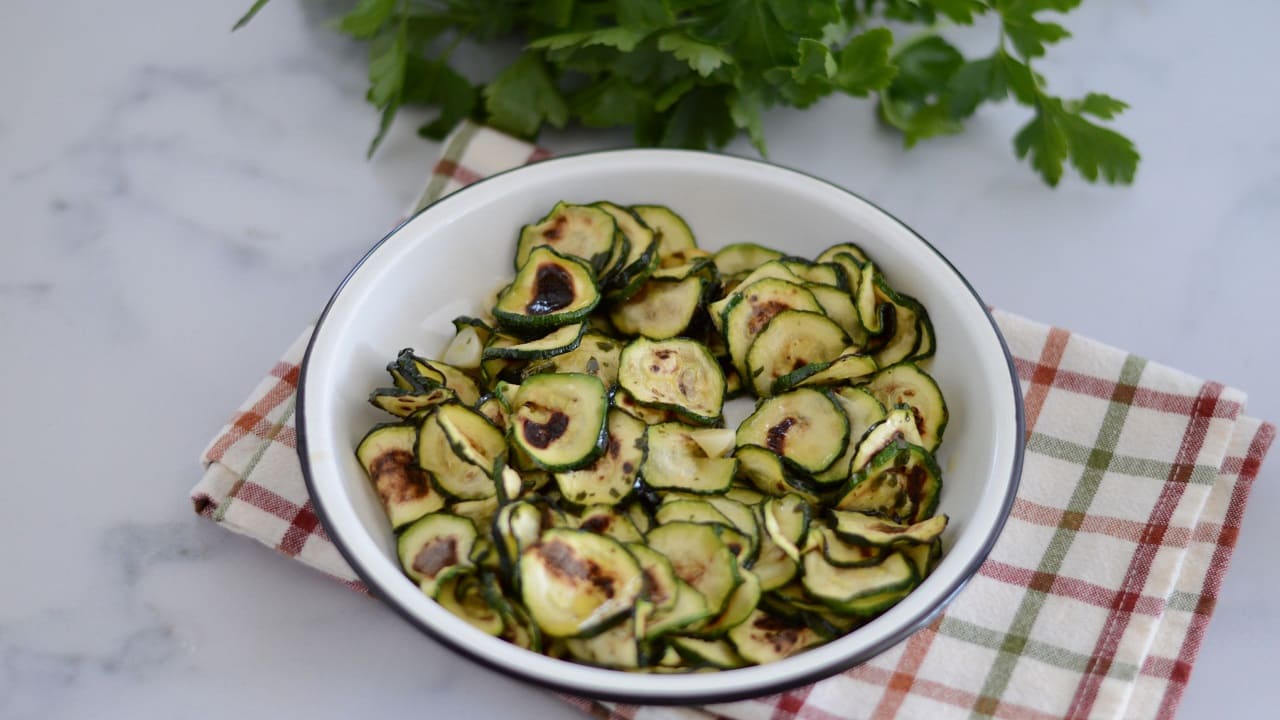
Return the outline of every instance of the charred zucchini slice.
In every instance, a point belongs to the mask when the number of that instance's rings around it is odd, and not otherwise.
[[[734,295],[726,307],[723,318],[723,331],[734,366],[744,378],[751,378],[751,370],[747,365],[747,353],[756,337],[776,315],[785,310],[800,310],[821,313],[821,307],[810,291],[800,285],[776,278],[767,278],[752,283]]]
[[[770,614],[758,608],[752,611],[743,622],[728,631],[728,639],[742,658],[753,663],[762,664],[783,659],[822,642],[824,638],[805,624]]]
[[[858,449],[851,463],[850,470],[856,472],[863,470],[877,455],[885,449],[900,442],[916,445],[922,445],[913,414],[909,408],[895,408],[886,415],[883,420],[876,423],[865,431],[858,445]]]
[[[791,386],[841,385],[856,382],[877,371],[878,367],[875,359],[853,348],[847,348],[834,360],[829,363],[821,363],[801,368],[790,375],[779,379],[778,383],[780,390]]]
[[[932,455],[922,447],[898,441],[883,449],[866,468],[854,475],[836,506],[838,510],[853,510],[879,515],[903,523],[918,523],[932,516],[936,510],[942,483],[940,470]]]
[[[356,453],[382,503],[392,527],[397,528],[444,507],[444,499],[432,486],[429,475],[418,466],[413,455],[417,439],[417,427],[410,424],[387,424],[374,427],[359,443]]]
[[[579,259],[563,255],[547,247],[537,247],[530,254],[527,260],[520,268],[511,284],[499,296],[492,313],[503,325],[523,331],[553,328],[577,322],[585,318],[600,301],[600,293],[589,267]]]
[[[847,542],[838,537],[832,529],[827,527],[820,527],[818,531],[821,550],[828,562],[837,567],[865,567],[878,564],[883,560],[887,552],[886,548],[872,545],[865,545]]]
[[[380,388],[373,391],[369,399],[370,403],[379,408],[399,417],[408,417],[419,411],[456,399],[456,394],[451,390],[441,385],[430,389],[420,389],[407,390],[399,388]]]
[[[603,449],[606,435],[607,398],[603,384],[595,376],[573,373],[534,375],[525,380],[516,394],[511,416],[513,440],[540,467],[556,472],[581,468],[593,462]]]
[[[429,596],[435,597],[439,588],[444,581],[460,573],[471,571],[474,567],[470,557],[472,547],[477,537],[476,528],[469,519],[442,512],[436,512],[422,517],[407,528],[398,540],[398,556],[404,570],[409,577],[418,583],[423,592]]]
[[[831,363],[849,343],[848,338],[840,327],[825,315],[809,311],[785,310],[772,317],[752,342],[746,356],[747,369],[757,395],[763,397],[788,389],[792,383],[781,382],[782,378],[806,366]]]
[[[555,250],[558,254],[572,256],[580,259],[592,268],[593,273],[598,273],[604,266],[614,246],[616,225],[612,216],[601,208],[560,202],[543,218],[535,224],[525,226],[521,231],[515,256],[515,267],[520,270],[537,247],[544,246]]]
[[[807,283],[803,286],[812,293],[820,305],[824,314],[839,325],[850,338],[853,344],[860,347],[866,343],[867,333],[859,318],[851,296],[848,291],[825,285]]]
[[[862,437],[871,426],[885,418],[886,414],[885,409],[878,400],[860,388],[840,387],[831,392],[831,396],[843,410],[849,422],[850,438],[844,454],[826,470],[814,475],[813,480],[824,486],[845,481],[851,474],[852,464]]]
[[[628,515],[620,512],[615,506],[602,504],[589,507],[584,510],[578,523],[580,529],[611,537],[621,542],[629,544],[642,541],[643,536]]]
[[[555,479],[563,497],[570,502],[581,505],[617,505],[629,497],[646,454],[646,424],[618,409],[608,409],[607,414],[607,434],[603,453],[591,465],[575,470],[556,473]]]
[[[854,243],[848,242],[833,245],[825,250],[817,256],[816,262],[833,262],[842,254],[849,255],[859,265],[863,265],[869,262],[869,257],[862,248]]]
[[[683,218],[666,206],[656,205],[633,205],[629,208],[654,232],[658,242],[658,254],[661,259],[696,247],[696,241],[693,233]]]
[[[700,307],[705,283],[702,278],[695,275],[680,280],[650,279],[634,294],[626,300],[611,306],[610,319],[618,331],[627,335],[638,335],[658,340],[676,337],[687,329]]]
[[[650,547],[642,540],[627,544],[627,548],[637,560],[644,574],[646,582],[645,599],[652,604],[654,610],[660,612],[669,610],[675,607],[679,590],[674,570],[668,558]]]
[[[831,514],[835,534],[846,541],[874,546],[886,546],[902,544],[928,544],[942,533],[946,526],[949,518],[945,515],[936,515],[926,520],[910,525],[902,525],[883,518],[869,515],[861,512],[833,510]]]
[[[781,496],[793,491],[810,502],[817,502],[817,498],[813,491],[815,489],[783,462],[780,456],[772,451],[757,445],[738,445],[733,454],[738,460],[737,475],[766,496]]]
[[[723,493],[732,483],[737,461],[732,458],[708,457],[696,440],[691,436],[695,429],[678,422],[668,422],[650,426],[647,432],[647,454],[641,467],[641,473],[646,487],[662,490],[676,490],[699,494]]]
[[[574,637],[590,635],[609,626],[611,622],[631,611],[644,589],[644,575],[638,563],[622,544],[611,538],[580,530],[553,528],[543,532],[538,542],[523,550],[519,562],[521,593],[526,608],[543,633],[553,637]]]
[[[620,357],[619,382],[639,403],[672,411],[693,422],[706,425],[718,424],[722,418],[725,383],[719,366],[704,345],[692,340],[681,338],[653,342],[642,338],[629,343],[623,350]]]
[[[932,452],[940,445],[948,419],[948,410],[940,390],[933,378],[913,363],[905,363],[886,368],[875,374],[865,386],[865,390],[887,407],[909,406],[912,411],[922,446]]]
[[[723,610],[728,599],[741,580],[737,560],[723,542],[714,526],[687,522],[674,522],[653,528],[645,537],[649,547],[668,558],[672,565],[675,575],[702,595],[711,614],[716,616]]]
[[[756,445],[769,449],[808,473],[819,473],[828,468],[842,456],[849,441],[849,421],[843,410],[827,393],[808,388],[801,388],[762,400],[753,414],[740,425],[737,434],[737,445]]]

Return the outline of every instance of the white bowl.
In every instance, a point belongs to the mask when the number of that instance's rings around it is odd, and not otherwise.
[[[421,630],[468,657],[509,675],[575,694],[643,703],[700,703],[763,695],[814,681],[870,659],[929,622],[964,585],[988,554],[1010,510],[1020,474],[1024,426],[1018,381],[1002,337],[975,291],[941,254],[902,223],[860,197],[814,177],[766,163],[707,153],[664,150],[621,150],[553,159],[497,175],[438,201],[390,233],[360,261],[331,298],[307,350],[299,390],[299,451],[311,496],[329,535],[369,588]],[[429,355],[441,350],[452,334],[452,317],[477,313],[488,292],[513,274],[511,259],[519,226],[542,217],[557,201],[588,202],[602,199],[628,204],[667,204],[687,218],[701,246],[712,250],[731,242],[752,241],[810,258],[836,242],[855,241],[869,253],[897,289],[917,297],[930,311],[937,337],[937,355],[928,365],[948,400],[950,419],[939,455],[945,479],[939,511],[950,515],[942,563],[916,590],[889,611],[843,638],[772,664],[720,672],[674,675],[628,673],[579,665],[530,652],[476,630],[422,594],[400,571],[392,531],[352,449],[370,426],[386,418],[367,403],[369,389],[386,384],[385,365],[404,346]]]

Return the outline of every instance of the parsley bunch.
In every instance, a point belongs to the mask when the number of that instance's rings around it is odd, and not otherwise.
[[[534,138],[543,126],[632,127],[637,144],[694,148],[721,147],[742,131],[762,155],[767,153],[761,111],[773,105],[807,108],[833,92],[877,99],[880,119],[902,132],[907,148],[929,137],[959,133],[981,104],[1012,98],[1034,113],[1014,138],[1014,149],[1051,185],[1058,184],[1067,161],[1088,181],[1131,183],[1140,157],[1130,140],[1096,122],[1113,118],[1127,107],[1123,101],[1095,92],[1073,100],[1052,95],[1031,63],[1070,33],[1045,15],[1072,11],[1082,0],[361,0],[336,22],[339,31],[370,43],[368,100],[381,111],[381,123],[368,151],[374,152],[401,106],[424,105],[437,108],[436,118],[419,129],[423,136],[439,140],[461,120],[470,117],[523,138]],[[521,54],[488,82],[475,84],[451,64],[451,54],[460,43],[490,44],[514,38],[523,44]],[[989,55],[969,59],[934,30],[941,24],[971,25],[978,16],[997,15],[999,34]],[[897,44],[891,27],[924,26],[923,33]],[[236,28],[248,22],[269,0],[257,0]]]

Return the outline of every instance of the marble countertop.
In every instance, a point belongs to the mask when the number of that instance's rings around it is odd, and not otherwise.
[[[363,155],[377,118],[363,102],[365,58],[298,2],[276,0],[244,33],[228,33],[244,3],[19,1],[6,3],[0,28],[0,377],[6,397],[0,441],[6,483],[0,508],[0,717],[349,717],[373,707],[389,716],[558,718],[568,711],[548,695],[478,668],[419,635],[380,605],[191,514],[187,497],[202,446],[306,322],[314,318],[343,274],[419,192],[437,147],[416,138],[406,116],[371,162]],[[1092,187],[1070,178],[1052,192],[1011,156],[1010,137],[1026,116],[1011,105],[982,111],[967,133],[907,151],[877,126],[866,102],[835,98],[808,112],[772,112],[766,122],[772,160],[836,181],[873,199],[929,237],[996,306],[1077,331],[1249,392],[1251,414],[1280,421],[1280,332],[1276,328],[1280,258],[1280,100],[1260,73],[1280,65],[1280,5],[1264,0],[1233,3],[1229,14],[1190,0],[1089,2],[1066,22],[1076,35],[1041,66],[1055,88],[1068,95],[1103,88],[1134,105],[1117,125],[1139,141],[1145,160],[1133,188]],[[1273,458],[1258,480],[1234,560],[1183,706],[1182,717],[1250,716],[1280,701],[1273,665],[1280,640],[1280,580],[1273,554],[1280,541],[1280,461]],[[556,152],[626,144],[625,136],[565,131],[542,138]]]

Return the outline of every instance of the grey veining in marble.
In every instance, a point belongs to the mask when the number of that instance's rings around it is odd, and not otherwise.
[[[314,317],[347,269],[419,193],[437,148],[415,137],[413,116],[399,122],[372,162],[363,156],[377,117],[364,103],[364,51],[326,29],[324,5],[275,0],[245,32],[227,32],[244,4],[14,0],[0,10],[0,372],[5,399],[0,428],[5,487],[0,512],[0,718],[159,717],[348,717],[375,711],[390,716],[557,718],[567,710],[550,696],[459,660],[376,603],[192,515],[186,500],[201,447],[305,323]],[[949,256],[991,303],[1250,391],[1252,414],[1280,420],[1280,337],[1274,318],[1280,299],[1280,102],[1269,73],[1280,64],[1280,5],[1264,0],[1233,2],[1229,10],[1190,0],[1091,0],[1066,21],[1077,37],[1053,51],[1042,70],[1063,94],[1103,89],[1133,103],[1118,127],[1138,140],[1145,160],[1133,188],[1096,188],[1070,178],[1052,192],[1012,157],[1010,139],[1026,114],[1012,105],[983,110],[967,133],[908,151],[877,125],[865,101],[834,98],[807,112],[774,111],[765,119],[772,159],[846,185],[906,220]],[[1230,573],[1183,706],[1182,717],[1250,716],[1280,703],[1280,684],[1272,679],[1280,632],[1280,581],[1270,550],[1280,544],[1280,462],[1273,458],[1258,482]],[[626,135],[572,130],[547,134],[543,143],[558,152],[623,145]],[[729,152],[752,154],[740,141]]]

